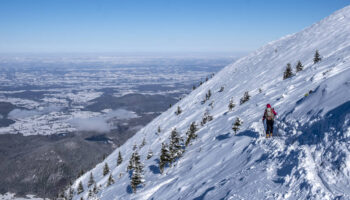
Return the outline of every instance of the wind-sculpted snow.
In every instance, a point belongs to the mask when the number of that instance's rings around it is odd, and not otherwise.
[[[306,29],[298,33],[284,37],[263,47],[228,66],[172,107],[152,121],[113,153],[103,162],[74,182],[73,188],[76,188],[81,180],[86,191],[81,194],[75,195],[74,199],[88,199],[88,191],[87,182],[91,171],[100,189],[96,197],[103,200],[118,199],[275,199],[350,199],[350,104],[350,7],[348,6]],[[192,121],[196,123],[200,129],[196,132],[198,137],[187,147],[185,153],[170,167],[166,167],[162,175],[158,169],[159,159],[162,142],[168,143],[171,130],[176,127],[177,131],[184,137]],[[140,145],[145,137],[146,145],[137,149],[145,168],[143,185],[138,188],[136,194],[131,192],[129,173],[125,172],[135,144]],[[265,139],[262,117],[267,102],[271,104],[278,113],[275,124],[274,137],[270,139]],[[299,59],[305,68],[290,78],[283,80],[283,73],[288,62],[292,64],[294,73],[296,64]],[[106,185],[108,176],[101,176],[105,161],[110,167],[116,183],[110,186]],[[237,116],[244,122],[236,136],[231,129]],[[214,119],[201,126],[202,117],[207,110]],[[249,92],[250,100],[241,105],[239,103],[245,91]],[[315,64],[313,60],[316,49],[320,52],[322,60]],[[116,166],[119,150],[124,159],[122,165]],[[228,108],[231,97],[236,105],[231,112]],[[152,150],[154,155],[151,159],[146,159],[148,150]],[[209,89],[212,94],[208,101],[203,101]],[[182,114],[175,115],[178,106],[182,109]],[[158,125],[161,129],[161,133],[157,134]],[[222,85],[225,89],[220,92]]]

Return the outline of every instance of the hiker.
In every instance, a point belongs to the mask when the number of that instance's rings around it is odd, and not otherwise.
[[[263,123],[266,118],[266,126],[267,124],[266,131],[266,138],[272,137],[273,132],[273,128],[275,115],[277,115],[277,114],[271,106],[270,104],[267,104],[264,114],[262,121],[263,119]]]

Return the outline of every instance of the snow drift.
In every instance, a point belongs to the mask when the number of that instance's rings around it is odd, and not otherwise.
[[[72,187],[76,190],[80,181],[84,184],[84,193],[74,195],[74,199],[87,198],[90,188],[86,187],[91,171],[99,188],[94,198],[106,200],[117,199],[287,199],[350,199],[350,39],[350,5],[336,12],[323,20],[300,32],[268,44],[225,68],[186,97],[154,120],[92,170],[76,180]],[[158,167],[160,152],[162,143],[168,143],[171,130],[176,127],[181,136],[186,138],[186,132],[193,121],[197,123],[199,130],[195,133],[199,136],[186,148],[184,154],[161,174]],[[144,185],[140,185],[135,194],[131,191],[129,174],[126,169],[135,144],[140,145],[145,137],[145,146],[137,148],[144,166]],[[271,104],[278,113],[275,125],[274,138],[265,140],[262,121],[262,116],[267,103]],[[108,163],[115,181],[111,186],[107,186],[108,176],[102,176],[104,163]],[[288,62],[292,65],[294,74],[291,78],[283,80],[283,74]],[[236,136],[232,130],[232,125],[238,116],[243,122]],[[203,126],[199,125],[205,112],[209,112],[214,119]],[[239,101],[247,90],[251,99],[240,106]],[[313,60],[316,49],[320,52],[322,60],[315,64]],[[305,68],[296,73],[295,66],[299,59]],[[231,112],[227,109],[231,97],[236,105]],[[117,166],[117,159],[119,150],[124,160],[121,165]],[[210,89],[212,96],[203,103],[206,94]],[[184,111],[178,115],[174,114],[178,106]],[[146,159],[149,149],[154,153],[152,158]],[[157,134],[158,125],[161,129],[161,133]]]

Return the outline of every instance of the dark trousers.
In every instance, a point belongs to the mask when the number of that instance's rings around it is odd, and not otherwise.
[[[273,133],[273,130],[274,120],[267,120],[266,123],[267,125],[266,134]]]

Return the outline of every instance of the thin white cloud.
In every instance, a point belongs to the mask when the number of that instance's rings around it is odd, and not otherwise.
[[[75,118],[69,121],[73,127],[80,131],[88,131],[105,132],[109,132],[111,128],[107,122],[106,121],[106,120],[101,117],[93,117],[91,118]]]
[[[80,131],[89,131],[104,132],[108,132],[112,129],[111,125],[107,122],[112,118],[116,118],[118,120],[125,120],[133,118],[137,118],[138,116],[137,114],[131,111],[126,110],[122,109],[117,109],[119,110],[105,110],[103,114],[99,116],[89,117],[88,118],[84,117],[80,117],[72,118],[74,119],[68,121],[73,127]]]

